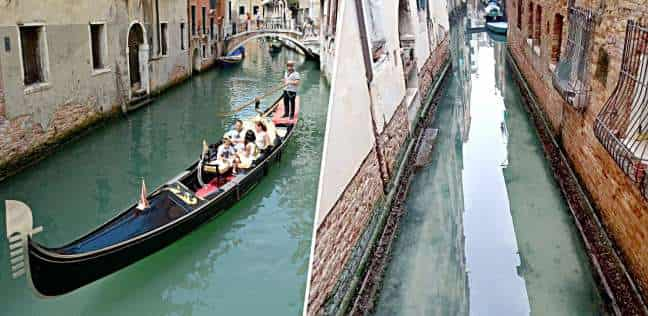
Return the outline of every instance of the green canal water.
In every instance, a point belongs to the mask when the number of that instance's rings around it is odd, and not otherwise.
[[[0,200],[15,199],[25,201],[33,209],[35,225],[42,225],[45,230],[34,238],[48,246],[56,246],[72,240],[112,217],[139,197],[140,178],[144,177],[150,190],[176,175],[198,157],[203,139],[214,142],[228,129],[236,117],[221,117],[217,115],[279,84],[286,60],[294,59],[302,76],[300,92],[302,100],[301,122],[281,161],[255,189],[238,204],[176,243],[118,272],[65,296],[52,299],[40,299],[31,292],[24,279],[12,280],[9,273],[7,245],[0,247],[0,314],[11,315],[299,315],[302,310],[329,90],[319,70],[319,65],[285,49],[279,55],[271,57],[257,42],[247,46],[247,55],[242,65],[227,69],[212,70],[197,76],[160,96],[153,104],[122,119],[115,120],[74,142],[35,166],[0,184]],[[0,220],[3,237],[5,224],[3,215]],[[0,211],[4,214],[3,202]]]
[[[377,308],[378,315],[600,315],[601,304],[583,247],[572,219],[552,175],[533,127],[521,103],[521,95],[505,59],[506,43],[496,42],[485,33],[462,36],[462,31],[452,30],[451,38],[454,69],[439,104],[435,126],[439,131],[433,162],[414,177],[406,204],[407,212],[402,221],[399,235],[394,244],[392,260],[387,270]]]

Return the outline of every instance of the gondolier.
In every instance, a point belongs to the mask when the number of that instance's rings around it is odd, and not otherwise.
[[[295,101],[297,94],[298,87],[300,82],[300,76],[298,72],[294,69],[294,61],[287,61],[287,70],[285,73],[283,82],[285,85],[283,96],[284,106],[284,110],[283,117],[288,117],[293,118],[295,113]]]

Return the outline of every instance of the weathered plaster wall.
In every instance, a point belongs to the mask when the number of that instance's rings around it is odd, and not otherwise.
[[[185,79],[190,73],[191,66],[187,48],[189,31],[186,2],[184,1],[159,1],[159,21],[168,23],[167,38],[167,55],[156,56],[150,63],[151,67],[151,90],[156,92],[175,84]],[[181,46],[181,23],[185,23],[184,46],[183,50]],[[157,47],[153,47],[154,53],[157,55]]]
[[[0,15],[0,62],[3,102],[0,125],[0,178],[12,172],[12,168],[32,161],[40,153],[90,125],[129,100],[130,80],[127,53],[127,39],[130,25],[138,23],[144,27],[145,42],[149,47],[149,78],[153,91],[158,91],[185,78],[188,74],[189,62],[187,50],[180,50],[180,21],[187,21],[186,0],[160,1],[160,21],[168,23],[168,56],[159,56],[154,0],[128,1],[108,0],[86,1],[46,0],[42,1],[21,1],[1,2]],[[28,87],[24,85],[22,59],[18,25],[31,23],[42,24],[45,32],[46,79],[44,84]],[[106,43],[104,59],[105,67],[100,70],[93,69],[89,23],[105,23]],[[5,37],[9,42],[9,48],[4,46]]]
[[[648,16],[648,2],[644,0],[607,1],[607,6],[601,12],[600,22],[594,25],[593,44],[589,52],[589,67],[588,72],[592,86],[592,100],[583,112],[575,110],[563,101],[551,84],[550,80],[549,63],[551,36],[550,30],[544,32],[547,22],[551,27],[556,13],[564,14],[565,20],[563,41],[567,39],[568,24],[566,10],[566,2],[534,1],[543,6],[542,24],[543,28],[540,55],[533,51],[526,42],[528,14],[527,10],[528,0],[508,1],[509,20],[513,22],[509,29],[510,49],[528,84],[538,97],[540,104],[551,123],[576,171],[592,198],[600,213],[607,230],[619,248],[631,274],[640,286],[644,297],[648,299],[648,225],[648,203],[620,169],[592,132],[595,118],[614,89],[619,73],[627,19],[643,20]],[[609,68],[606,76],[596,79],[594,74],[599,66],[597,62],[601,51],[605,51],[609,56]],[[516,26],[517,8],[521,1],[524,9],[521,29]],[[577,5],[583,5],[593,8],[598,7],[599,2],[594,3],[577,1]]]
[[[23,115],[31,115],[37,123],[46,128],[58,106],[66,104],[87,104],[102,111],[108,111],[118,103],[119,96],[115,84],[114,61],[124,65],[125,61],[120,55],[121,49],[119,44],[120,29],[115,22],[126,21],[113,12],[112,0],[93,5],[89,2],[85,3],[75,3],[63,1],[48,1],[44,3],[36,1],[22,1],[11,8],[6,8],[0,11],[0,39],[8,38],[10,42],[10,50],[0,49],[0,60],[5,91],[6,113],[9,119]],[[17,23],[29,23],[38,22],[45,24],[47,47],[46,53],[49,61],[47,87],[31,92],[27,91],[23,81],[21,54]],[[88,23],[92,21],[107,21],[107,59],[109,72],[95,73],[92,68]],[[75,22],[68,12],[79,12],[84,18],[85,23]]]

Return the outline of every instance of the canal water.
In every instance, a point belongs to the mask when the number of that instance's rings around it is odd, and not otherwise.
[[[451,30],[453,69],[439,104],[435,125],[439,132],[432,163],[414,176],[406,204],[407,212],[402,221],[398,238],[394,242],[392,260],[387,270],[376,311],[380,315],[600,315],[601,304],[582,244],[566,205],[554,180],[533,127],[521,103],[520,91],[506,62],[506,44],[495,40],[485,33],[463,35],[462,31]]]
[[[12,280],[9,273],[8,246],[0,246],[0,314],[11,315],[299,315],[302,308],[311,238],[317,185],[328,101],[329,88],[320,73],[318,64],[286,49],[274,57],[256,42],[248,45],[246,57],[241,65],[226,69],[215,69],[199,75],[161,95],[153,104],[122,119],[115,120],[72,143],[40,163],[0,184],[0,200],[15,199],[25,201],[33,209],[35,225],[42,225],[45,230],[34,238],[48,246],[58,246],[79,236],[112,217],[122,209],[137,200],[143,176],[150,190],[177,174],[198,158],[203,138],[214,143],[239,116],[251,115],[250,110],[230,117],[222,117],[218,115],[280,84],[285,62],[294,59],[302,76],[300,92],[302,103],[301,122],[282,159],[253,191],[235,206],[181,240],[127,268],[65,296],[52,299],[39,299],[31,292],[24,279]],[[4,203],[0,204],[0,226],[4,235]]]

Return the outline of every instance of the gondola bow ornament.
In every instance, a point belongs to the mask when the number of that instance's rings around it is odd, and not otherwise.
[[[12,277],[15,279],[25,274],[29,274],[29,265],[26,261],[28,250],[28,239],[34,235],[42,231],[42,227],[33,228],[33,219],[31,209],[25,204],[19,201],[5,200],[6,212],[6,229],[10,252],[10,262]]]

